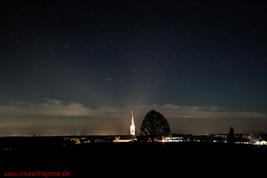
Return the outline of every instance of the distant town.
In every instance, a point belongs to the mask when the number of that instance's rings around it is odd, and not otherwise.
[[[133,111],[131,113],[129,128],[129,133],[126,135],[80,135],[58,136],[43,136],[35,134],[31,136],[0,137],[0,152],[3,163],[2,174],[0,168],[0,175],[8,176],[43,175],[58,176],[85,177],[82,175],[91,175],[91,170],[95,170],[98,174],[107,176],[112,175],[118,176],[118,167],[128,171],[128,167],[134,167],[138,164],[138,170],[134,173],[140,175],[140,170],[151,175],[150,170],[154,170],[154,162],[157,162],[162,170],[168,170],[162,172],[166,177],[166,173],[174,173],[170,170],[176,170],[178,165],[179,169],[190,169],[200,168],[204,170],[208,167],[214,170],[223,167],[225,162],[230,160],[230,167],[235,168],[235,165],[249,162],[254,163],[257,168],[261,161],[266,162],[267,148],[267,135],[262,133],[251,133],[245,134],[235,133],[234,128],[230,127],[228,133],[220,134],[179,134],[171,132],[171,128],[166,118],[160,113],[154,110],[150,110],[146,115],[140,127],[139,134],[136,133],[136,129]],[[180,160],[175,164],[164,164],[172,161]],[[209,164],[202,164],[202,161],[207,161]],[[152,174],[159,174],[156,170]],[[118,164],[113,164],[116,159]],[[119,172],[125,177],[125,173]],[[188,161],[191,165],[188,168]],[[198,164],[191,164],[193,162]]]
[[[134,118],[134,114],[131,110],[131,116],[128,135],[83,135],[61,136],[44,136],[38,135],[14,137],[0,137],[0,150],[4,150],[4,151],[16,149],[42,146],[47,147],[56,147],[60,148],[65,147],[76,145],[84,145],[96,143],[163,143],[198,143],[221,144],[239,144],[267,146],[267,134],[262,133],[258,132],[250,133],[235,133],[234,128],[230,127],[229,133],[217,134],[181,134],[171,133],[170,127],[166,118],[160,113],[154,110],[150,110],[146,115],[141,126],[139,134],[136,134],[136,128]]]
[[[220,143],[242,144],[263,145],[267,145],[267,139],[266,134],[259,133],[243,134],[235,134],[233,127],[230,128],[229,133],[225,134],[171,134],[170,127],[166,118],[160,113],[156,111],[150,110],[145,117],[141,127],[141,134],[136,136],[136,128],[134,120],[134,115],[132,110],[131,113],[131,120],[129,130],[129,135],[124,135],[102,136],[90,136],[68,137],[64,137],[64,140],[71,144],[85,144],[97,142],[112,142],[116,143],[131,142],[149,142],[172,143]]]
[[[220,143],[224,144],[228,143],[228,134],[173,134],[172,137],[162,137],[162,139],[158,139],[154,142],[165,143]],[[144,137],[140,136],[136,136],[136,138],[132,138],[131,136],[127,135],[120,135],[122,136],[116,135],[112,135],[108,136],[74,136],[64,137],[64,140],[69,143],[74,144],[83,144],[96,143],[107,142],[111,143],[112,142],[116,143],[135,142],[143,142]],[[265,134],[260,134],[256,133],[258,134],[235,134],[235,139],[234,143],[237,144],[242,144],[263,145],[267,145],[267,140],[266,142],[267,135]],[[148,140],[147,142],[152,142]]]

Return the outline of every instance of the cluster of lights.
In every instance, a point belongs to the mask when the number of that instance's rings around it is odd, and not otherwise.
[[[169,142],[184,142],[183,137],[166,137],[161,140],[158,140],[164,143]]]
[[[254,145],[267,145],[267,141],[260,141],[258,140],[254,142]]]

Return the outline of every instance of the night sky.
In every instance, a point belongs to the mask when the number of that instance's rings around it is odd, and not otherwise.
[[[145,115],[149,110],[154,109],[162,113],[168,120],[174,133],[227,133],[230,126],[234,127],[236,132],[267,131],[267,3],[263,1],[207,1],[203,2],[191,0],[177,1],[152,1],[147,0],[117,1],[93,1],[0,1],[0,135],[31,135],[116,134],[128,134],[131,116],[129,111],[133,110],[138,129]]]

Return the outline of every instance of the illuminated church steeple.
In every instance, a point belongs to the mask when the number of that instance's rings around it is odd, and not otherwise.
[[[130,135],[135,135],[135,125],[134,120],[133,111],[131,111],[132,119],[131,117],[130,131]]]

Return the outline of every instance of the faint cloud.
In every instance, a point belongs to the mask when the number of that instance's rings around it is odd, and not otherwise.
[[[172,123],[180,123],[172,125],[175,128],[182,131],[195,132],[207,129],[210,122],[214,121],[218,124],[224,124],[223,119],[229,119],[233,122],[240,123],[247,122],[247,124],[254,120],[267,118],[265,113],[253,112],[235,112],[223,111],[222,108],[215,106],[187,106],[171,104],[158,104],[131,106],[107,106],[93,107],[77,102],[65,102],[53,99],[42,102],[18,102],[6,104],[0,104],[0,117],[1,121],[0,130],[0,135],[11,135],[15,134],[22,135],[24,134],[29,135],[36,132],[46,135],[56,135],[81,133],[86,134],[123,134],[128,133],[128,128],[131,116],[130,114],[130,110],[134,110],[134,116],[136,121],[136,125],[140,125],[147,112],[152,109],[159,111]],[[188,131],[189,127],[194,127],[195,129]]]
[[[221,111],[222,109],[221,107],[215,106],[204,106],[206,107],[200,106],[185,106],[169,104],[165,104],[163,105],[153,105],[154,109],[158,110],[166,115],[166,117],[173,118],[205,118],[209,119],[230,118],[239,118],[243,119],[262,118],[267,118],[266,114],[265,113],[253,112],[237,112]]]
[[[135,107],[127,108],[129,107],[111,106],[102,106],[93,108],[87,105],[75,102],[65,102],[58,100],[49,100],[37,103],[25,102],[17,102],[9,104],[0,104],[0,117],[7,116],[14,116],[18,117],[22,116],[47,117],[87,117],[120,118],[124,117],[126,113],[132,109],[134,109],[136,114],[140,116],[143,115],[152,109],[156,110],[162,113],[165,117],[170,118],[196,118],[194,119],[201,118],[217,119],[224,118],[242,118],[246,119],[261,118],[267,118],[265,113],[253,112],[236,112],[222,111],[220,107],[214,106],[186,106],[170,104],[166,104],[160,105],[156,104],[150,105],[146,105]],[[110,81],[110,79],[107,80]]]
[[[6,105],[0,105],[0,116],[63,116],[67,117],[76,116],[85,116],[89,115],[90,111],[90,108],[84,106],[83,104],[71,102],[69,103],[64,103],[58,100],[47,100],[47,101],[39,103],[22,102],[18,102]]]
[[[110,82],[114,79],[110,78],[105,78],[104,81],[106,82]]]

